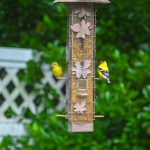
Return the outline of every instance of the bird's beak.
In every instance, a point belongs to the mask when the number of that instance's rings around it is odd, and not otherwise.
[[[99,68],[97,69],[100,71],[103,69]]]

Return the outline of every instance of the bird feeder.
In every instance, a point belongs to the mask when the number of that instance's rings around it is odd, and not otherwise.
[[[65,116],[68,121],[68,130],[71,132],[93,132],[93,121],[97,117],[104,117],[101,115],[95,115],[95,70],[96,48],[96,37],[95,33],[96,27],[96,15],[95,4],[98,3],[106,4],[107,3],[111,3],[107,0],[56,0],[53,2],[61,2],[68,3],[68,12],[67,17],[68,15],[67,36],[67,46],[66,48],[68,73],[66,79],[67,80],[66,87],[66,106],[67,112]],[[58,115],[59,117],[64,116],[62,115]]]

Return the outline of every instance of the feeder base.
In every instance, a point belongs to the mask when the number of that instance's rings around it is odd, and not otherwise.
[[[69,122],[68,127],[68,131],[71,132],[93,132],[93,122]]]

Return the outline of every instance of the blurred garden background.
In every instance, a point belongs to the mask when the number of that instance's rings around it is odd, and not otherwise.
[[[36,84],[41,84],[41,79],[43,75],[41,69],[42,64],[46,64],[50,65],[53,61],[61,62],[63,68],[66,69],[66,65],[65,50],[66,42],[67,8],[65,4],[52,4],[52,0],[0,0],[0,46],[22,48],[30,48],[35,50],[35,55],[40,52],[39,60],[29,60],[27,69],[20,71],[19,78],[34,87],[34,92],[41,98],[44,105],[44,110],[38,114],[33,114],[26,110],[23,111],[22,118],[31,119],[31,123],[25,125],[28,135],[17,138],[6,136],[0,143],[0,150],[51,150],[55,149],[62,150],[68,149],[75,150],[85,149],[90,150],[150,150],[150,1],[146,0],[141,0],[137,1],[133,0],[111,0],[112,3],[107,5],[97,5],[97,46],[97,61],[105,60],[109,63],[111,84],[108,84],[104,81],[100,82],[96,81],[96,114],[100,114],[106,117],[94,121],[94,133],[68,133],[67,128],[67,120],[55,117],[57,113],[65,114],[65,109],[58,113],[54,106],[59,97],[56,91],[50,86],[46,85],[36,89]],[[48,96],[50,92],[53,96],[50,100]],[[11,115],[16,115],[11,112]],[[42,90],[44,92],[38,92]]]

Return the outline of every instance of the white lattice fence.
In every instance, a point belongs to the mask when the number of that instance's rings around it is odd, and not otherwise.
[[[29,109],[33,112],[35,112],[35,106],[33,102],[35,98],[35,95],[31,94],[33,93],[28,93],[26,89],[26,86],[24,82],[20,82],[17,76],[18,69],[14,68],[8,68],[6,69],[2,68],[1,70],[0,68],[0,73],[5,75],[2,80],[0,80],[1,95],[0,93],[1,100],[1,104],[2,103],[0,111],[0,118],[5,118],[5,113],[9,108],[13,110],[16,114],[20,114],[23,107],[29,107]]]
[[[18,71],[21,69],[26,67],[26,62],[32,59],[32,50],[28,49],[22,49],[6,48],[2,47],[1,49],[0,47],[0,136],[3,136],[8,134],[14,136],[19,136],[23,134],[25,134],[25,132],[24,128],[22,124],[18,124],[16,120],[18,118],[11,118],[13,117],[8,118],[6,117],[9,111],[11,110],[15,112],[18,116],[21,114],[23,107],[28,108],[31,112],[36,113],[36,110],[42,110],[43,106],[42,103],[42,99],[38,100],[40,99],[32,92],[32,85],[28,85],[24,82],[20,81],[17,75]],[[56,108],[60,110],[64,108],[64,104],[65,96],[64,97],[65,90],[64,92],[65,86],[65,81],[56,81],[54,78],[52,73],[50,72],[49,65],[43,65],[42,68],[44,76],[42,80],[42,85],[48,84],[49,85],[53,87],[57,91],[60,96],[60,98],[56,107]],[[49,97],[51,97],[52,96],[50,92]]]

